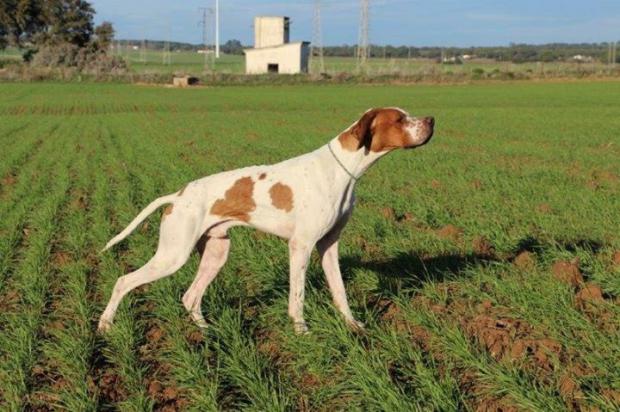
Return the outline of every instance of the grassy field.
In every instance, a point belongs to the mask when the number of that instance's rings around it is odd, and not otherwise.
[[[620,82],[482,84],[466,86],[308,86],[175,89],[107,84],[0,84],[0,204],[0,410],[138,411],[147,410],[439,410],[513,411],[616,410],[620,407],[620,251]],[[370,106],[400,106],[417,115],[435,115],[437,124],[433,142],[418,150],[391,154],[368,172],[358,186],[358,206],[341,242],[341,264],[353,312],[368,325],[365,335],[349,332],[335,310],[315,255],[308,272],[306,315],[312,334],[296,337],[287,316],[287,246],[279,239],[243,229],[232,230],[231,259],[205,295],[202,308],[211,327],[203,333],[192,324],[180,301],[197,270],[197,255],[179,273],[133,292],[122,303],[113,328],[105,337],[95,334],[96,322],[119,276],[144,264],[154,252],[160,218],[157,213],[121,245],[102,255],[97,251],[154,198],[180,189],[186,182],[224,169],[282,160],[318,147],[347,126]]]

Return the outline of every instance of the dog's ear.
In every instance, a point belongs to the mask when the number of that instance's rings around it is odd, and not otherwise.
[[[364,114],[355,124],[352,128],[351,131],[359,142],[358,149],[364,147],[366,151],[370,150],[372,142],[372,124],[380,109],[370,109],[364,113]]]

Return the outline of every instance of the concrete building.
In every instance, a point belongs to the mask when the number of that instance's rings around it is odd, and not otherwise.
[[[246,63],[246,74],[280,73],[291,74],[307,72],[308,68],[309,48],[309,42],[289,42],[290,34],[290,21],[288,17],[280,16],[275,17],[269,16],[257,16],[254,20],[254,33],[255,37],[254,48],[244,50]]]

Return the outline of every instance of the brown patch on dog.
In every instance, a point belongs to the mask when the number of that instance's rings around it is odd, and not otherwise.
[[[224,217],[231,217],[241,221],[248,222],[250,218],[249,214],[256,209],[256,204],[253,198],[254,181],[249,176],[238,179],[225,193],[223,199],[219,199],[214,202],[210,210],[210,214],[218,215]]]
[[[517,268],[528,271],[534,269],[536,265],[535,260],[532,253],[527,251],[523,251],[516,256],[513,263]]]
[[[259,180],[264,180],[266,177],[266,173],[261,173],[259,176]]]
[[[169,206],[168,204],[164,210],[163,214],[163,218],[164,217],[171,214],[173,210],[173,204],[169,204]]]
[[[290,212],[293,208],[293,192],[289,186],[278,182],[271,187],[269,191],[272,200],[272,204],[277,208]]]
[[[554,277],[559,280],[575,288],[582,284],[583,284],[584,280],[579,268],[579,259],[574,259],[571,261],[559,261],[554,264],[552,268],[552,272]]]

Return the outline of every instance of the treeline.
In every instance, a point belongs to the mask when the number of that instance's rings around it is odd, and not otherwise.
[[[467,55],[478,58],[491,59],[499,61],[508,61],[516,63],[527,62],[546,62],[572,60],[574,56],[583,56],[586,61],[589,57],[595,61],[608,62],[609,43],[583,43],[579,44],[555,43],[542,45],[514,44],[507,46],[479,47],[431,47],[385,46],[371,45],[370,50],[370,56],[374,58],[423,58],[436,60],[458,58]],[[343,57],[355,57],[357,45],[342,45],[340,46],[328,46],[323,48],[324,56]],[[242,55],[244,49],[252,46],[244,45],[238,40],[230,40],[220,46],[223,53]],[[170,42],[170,50],[195,51],[203,47],[202,45],[176,42]],[[154,41],[148,40],[146,48],[163,50],[164,41]],[[119,44],[141,46],[141,40],[121,40]],[[620,56],[617,56],[618,62],[620,62]]]
[[[465,48],[451,47],[442,48],[436,47],[379,46],[374,45],[370,47],[370,56],[377,58],[424,58],[438,60],[467,55],[479,58],[491,59],[501,61],[510,61],[515,63],[530,62],[547,62],[568,60],[578,55],[606,62],[608,57],[609,43],[591,43],[575,44],[553,43],[541,45],[513,44],[506,46],[480,47],[469,47]],[[324,47],[324,55],[329,56],[354,57],[356,53],[356,45],[335,46]]]

